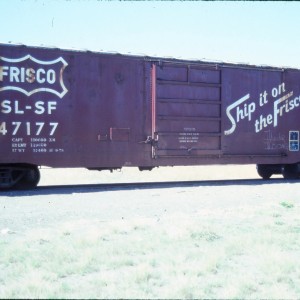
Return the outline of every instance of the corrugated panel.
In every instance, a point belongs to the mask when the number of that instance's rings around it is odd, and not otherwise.
[[[166,66],[163,68],[157,68],[157,73],[156,75],[158,80],[175,81],[187,82],[188,71],[186,67],[187,66],[175,67],[170,67]]]
[[[157,98],[181,99],[200,100],[205,100],[218,101],[220,98],[220,88],[218,87],[205,86],[187,83],[183,84],[182,83],[174,82],[162,83],[158,82],[157,89]]]
[[[207,83],[215,83],[213,84],[221,83],[221,79],[220,72],[219,70],[203,70],[199,69],[191,68],[189,74],[189,80],[190,82]]]
[[[179,117],[183,117],[187,119],[190,117],[220,117],[220,113],[221,113],[219,104],[212,104],[205,102],[205,103],[190,101],[181,101],[183,102],[175,101],[177,102],[171,101],[164,101],[158,98],[157,103],[158,117],[162,116]]]
[[[154,131],[157,141],[153,153],[154,157],[177,156],[188,156],[215,155],[221,153],[221,78],[219,70],[205,69],[187,65],[173,65],[168,64],[155,67],[156,72],[155,93],[155,113],[153,114],[155,127]]]

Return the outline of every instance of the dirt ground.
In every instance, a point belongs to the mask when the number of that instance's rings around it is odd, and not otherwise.
[[[224,182],[163,188],[115,190],[99,190],[83,186],[78,189],[67,188],[39,190],[33,192],[3,193],[0,198],[0,298],[130,298],[189,299],[194,298],[225,299],[255,299],[259,298],[278,299],[300,299],[300,218],[300,183],[293,181],[266,181]],[[140,172],[134,169],[125,169],[116,173],[89,171],[82,169],[42,169],[41,186],[55,185],[90,184],[113,182],[129,182],[187,180],[240,179],[258,178],[254,166],[208,166],[210,167],[160,168],[152,171]]]
[[[221,166],[214,166],[166,167],[156,168],[151,171],[145,171],[141,172],[136,168],[124,168],[119,171],[115,171],[112,173],[109,171],[91,171],[84,169],[61,169],[41,168],[41,180],[39,185],[43,186],[46,185],[73,184],[87,184],[108,183],[131,182],[181,181],[196,180],[213,180],[259,178],[255,165],[223,165]],[[273,177],[279,177],[274,175]]]

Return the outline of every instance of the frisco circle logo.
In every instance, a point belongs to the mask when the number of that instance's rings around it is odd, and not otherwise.
[[[1,57],[0,55],[0,91],[7,91],[11,90],[18,91],[28,96],[32,95],[39,92],[46,92],[54,94],[60,98],[62,98],[68,91],[63,82],[63,74],[64,70],[68,64],[62,57],[49,61],[43,61],[35,58],[29,54],[21,58],[16,59]]]

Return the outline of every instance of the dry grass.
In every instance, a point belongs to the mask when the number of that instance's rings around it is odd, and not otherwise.
[[[269,298],[299,298],[300,294],[300,239],[299,202],[282,201],[267,207],[264,211],[248,208],[246,212],[239,208],[230,210],[223,208],[198,212],[192,215],[180,213],[152,218],[135,218],[102,222],[97,219],[83,219],[64,222],[39,229],[33,229],[22,235],[3,230],[0,242],[0,298],[190,298]]]

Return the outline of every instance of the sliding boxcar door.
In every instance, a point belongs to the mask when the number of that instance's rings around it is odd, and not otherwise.
[[[182,157],[189,156],[217,155],[221,153],[221,71],[214,66],[192,64],[170,63],[164,62],[157,65],[153,63],[152,68],[152,138],[157,141],[153,145],[153,158],[176,156]]]

